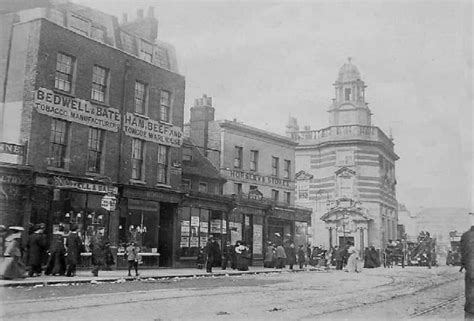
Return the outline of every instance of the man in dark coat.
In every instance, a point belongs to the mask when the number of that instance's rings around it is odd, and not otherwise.
[[[232,258],[233,252],[235,252],[234,248],[231,244],[230,241],[227,241],[225,246],[223,248],[223,254],[222,269],[224,270],[227,268],[228,262],[232,262]]]
[[[218,245],[216,241],[215,241],[213,237],[210,237],[208,241],[205,248],[206,258],[206,271],[210,273],[212,273],[212,268],[214,264],[219,258],[220,254],[220,250]]]
[[[91,271],[91,272],[94,276],[98,276],[99,269],[105,265],[105,251],[104,253],[105,242],[103,236],[103,230],[99,230],[97,234],[93,235],[91,238],[90,246],[91,252],[91,262],[93,267]]]
[[[55,232],[54,231],[50,247],[50,256],[47,267],[45,273],[47,275],[64,275],[66,270],[65,263],[65,257],[64,234],[64,228],[61,224]]]
[[[34,232],[30,235],[27,246],[28,258],[28,264],[30,268],[28,275],[30,277],[35,275],[41,276],[42,272],[42,268],[43,258],[45,257],[46,253],[47,240],[43,230],[42,226],[38,225],[34,227]]]
[[[344,251],[341,247],[337,246],[335,246],[335,254],[336,270],[342,270],[343,266],[343,261]]]
[[[466,299],[464,308],[465,312],[465,320],[474,320],[474,212],[470,214],[471,222],[471,228],[461,236],[461,261],[462,267],[464,267],[466,271],[465,274],[465,297]]]
[[[83,247],[82,241],[79,236],[77,232],[77,226],[72,224],[70,233],[67,237],[66,242],[67,253],[66,262],[67,269],[66,267],[66,276],[71,277],[75,275],[76,271],[76,267],[80,260],[80,255],[82,251]]]

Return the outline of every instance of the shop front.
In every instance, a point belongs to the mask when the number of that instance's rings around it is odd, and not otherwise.
[[[56,175],[46,175],[38,174],[35,180],[35,184],[32,195],[32,209],[30,219],[31,224],[45,223],[47,233],[50,237],[52,233],[58,230],[60,225],[64,226],[65,233],[68,233],[72,224],[77,226],[78,233],[85,245],[88,252],[89,250],[90,238],[103,228],[105,237],[110,241],[111,233],[111,217],[113,217],[115,210],[114,208],[108,210],[102,207],[102,201],[105,195],[115,199],[118,192],[118,188],[101,182],[91,180],[87,180]]]
[[[33,171],[29,166],[8,164],[2,164],[0,167],[0,213],[3,213],[0,217],[0,224],[7,226],[24,226],[26,231],[28,229],[28,225],[31,208],[31,192],[33,181]]]
[[[306,246],[308,243],[308,229],[311,218],[311,210],[307,209],[304,210],[296,208],[273,207],[267,220],[268,221],[266,234],[268,241],[276,244],[281,243],[287,246],[291,243],[294,243],[297,248],[300,244]]]
[[[199,255],[202,255],[207,242],[210,237],[214,238],[222,251],[227,241],[230,241],[227,214],[229,209],[227,199],[221,196],[211,195],[205,195],[191,192],[180,205],[178,212],[178,217],[177,240],[179,247],[177,254],[176,267],[195,267]],[[221,266],[221,261],[217,260],[214,266]]]
[[[171,267],[174,263],[174,250],[176,247],[176,241],[174,243],[176,219],[178,211],[178,204],[182,195],[171,190],[161,189],[153,189],[136,186],[124,186],[123,189],[120,207],[120,215],[118,221],[118,257],[124,255],[127,244],[133,241],[140,249],[140,253],[143,262],[142,267]]]
[[[229,214],[229,222],[230,240],[233,245],[238,241],[243,241],[249,247],[251,255],[251,265],[258,266],[263,266],[263,255],[264,233],[263,235],[267,206],[259,202],[250,201],[245,203],[241,201]]]

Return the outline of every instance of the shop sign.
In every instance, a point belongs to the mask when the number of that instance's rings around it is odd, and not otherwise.
[[[248,194],[248,199],[257,200],[261,201],[263,198],[263,194],[257,189],[251,189]]]
[[[105,107],[93,105],[88,101],[66,95],[60,94],[45,88],[40,88],[35,91],[34,107],[39,113],[69,121],[114,132],[118,131],[120,127],[121,115],[119,110],[111,107]]]
[[[116,202],[117,200],[115,196],[108,195],[104,195],[101,201],[101,207],[107,210],[108,211],[115,211],[116,206]]]
[[[265,184],[276,185],[284,187],[291,187],[291,180],[282,179],[270,176],[262,176],[251,172],[247,172],[234,170],[225,170],[225,173],[228,177],[247,181],[260,183]]]
[[[183,134],[180,128],[175,126],[139,116],[135,114],[127,112],[126,115],[123,129],[126,135],[131,137],[153,142],[164,145],[175,147],[180,147],[183,142]]]
[[[114,194],[118,194],[118,188],[113,186],[109,186],[102,184],[91,183],[85,182],[81,182],[75,181],[65,177],[53,176],[53,182],[54,186],[60,188],[70,188],[77,189],[82,191],[91,192],[105,193]]]
[[[0,183],[5,183],[15,185],[28,185],[32,182],[30,178],[29,177],[14,175],[4,174],[0,174]]]
[[[13,144],[4,142],[0,142],[0,153],[12,154],[17,155],[23,156],[25,153],[25,147],[22,145]]]

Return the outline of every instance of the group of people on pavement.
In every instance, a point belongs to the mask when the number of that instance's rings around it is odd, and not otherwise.
[[[50,243],[45,233],[45,224],[42,223],[32,226],[25,248],[22,247],[22,233],[24,233],[24,228],[19,226],[10,226],[7,230],[4,226],[0,226],[0,232],[4,250],[3,257],[0,263],[0,277],[4,279],[13,279],[38,276],[45,275],[74,277],[76,274],[77,267],[81,258],[81,253],[86,251],[84,244],[78,233],[76,224],[70,224],[68,233],[65,233],[65,229],[63,225],[59,225],[52,235]],[[110,249],[110,243],[105,240],[103,231],[99,229],[97,233],[91,236],[89,246],[91,250],[92,275],[97,276],[100,269],[115,264],[113,255]]]
[[[210,237],[205,246],[201,249],[197,259],[197,267],[200,268],[206,267],[206,272],[212,273],[212,267],[220,266],[224,271],[230,265],[231,269],[236,269],[242,271],[247,271],[249,267],[251,255],[250,254],[250,249],[244,241],[237,241],[234,246],[228,240],[223,248],[221,256],[221,250],[216,238],[214,237]]]

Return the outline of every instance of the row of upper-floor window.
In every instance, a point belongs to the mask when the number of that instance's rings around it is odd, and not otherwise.
[[[130,154],[131,170],[131,179],[141,181],[145,181],[145,166],[151,166],[156,168],[156,182],[162,184],[168,184],[169,180],[168,176],[170,151],[170,146],[158,145],[157,154],[152,164],[146,164],[145,159],[146,145],[146,141],[133,138]],[[68,169],[71,151],[70,122],[64,120],[53,118],[51,122],[51,128],[49,144],[49,160],[48,165],[53,168]],[[105,130],[89,127],[87,150],[87,164],[86,173],[103,174],[105,161],[104,157],[105,139]]]
[[[203,193],[208,193],[212,194],[219,195],[223,194],[223,185],[215,182],[208,182],[199,180],[198,182],[193,182],[192,179],[188,178],[183,178],[181,182],[181,186],[184,191],[197,191]]]
[[[54,88],[67,93],[73,93],[74,85],[74,81],[76,78],[76,57],[59,52],[57,53],[55,77]],[[109,87],[111,75],[110,69],[99,65],[94,65],[92,70],[91,89],[90,101],[107,104],[109,93]],[[148,110],[149,102],[149,86],[145,81],[136,80],[134,86],[134,112],[139,114],[146,115]],[[159,113],[161,121],[171,122],[171,92],[164,90],[160,90],[160,96]]]
[[[277,202],[283,202],[287,204],[291,204],[291,192],[284,191],[283,194],[283,199],[280,199],[280,191],[276,189],[271,189],[271,200]],[[234,194],[239,195],[245,193],[243,189],[243,184],[241,183],[234,183]],[[254,185],[250,185],[249,188],[248,193],[250,193],[253,191],[258,190],[258,186]]]
[[[170,69],[170,59],[168,51],[165,47],[155,45],[151,42],[127,33],[121,30],[119,34],[122,45],[122,49],[128,53],[134,55],[147,62],[154,63],[159,66],[166,69]],[[71,12],[66,14],[58,10],[51,10],[49,18],[52,21],[64,27],[67,27],[75,32],[98,41],[111,44],[107,39],[107,28],[100,24],[76,13]]]
[[[234,146],[234,169],[244,169],[243,162],[243,147],[239,146]],[[250,155],[249,170],[255,172],[259,171],[259,150],[250,150]],[[280,157],[271,156],[271,171],[272,169],[271,175],[275,177],[280,177]],[[283,179],[291,179],[291,160],[287,160],[285,159],[283,163]]]

